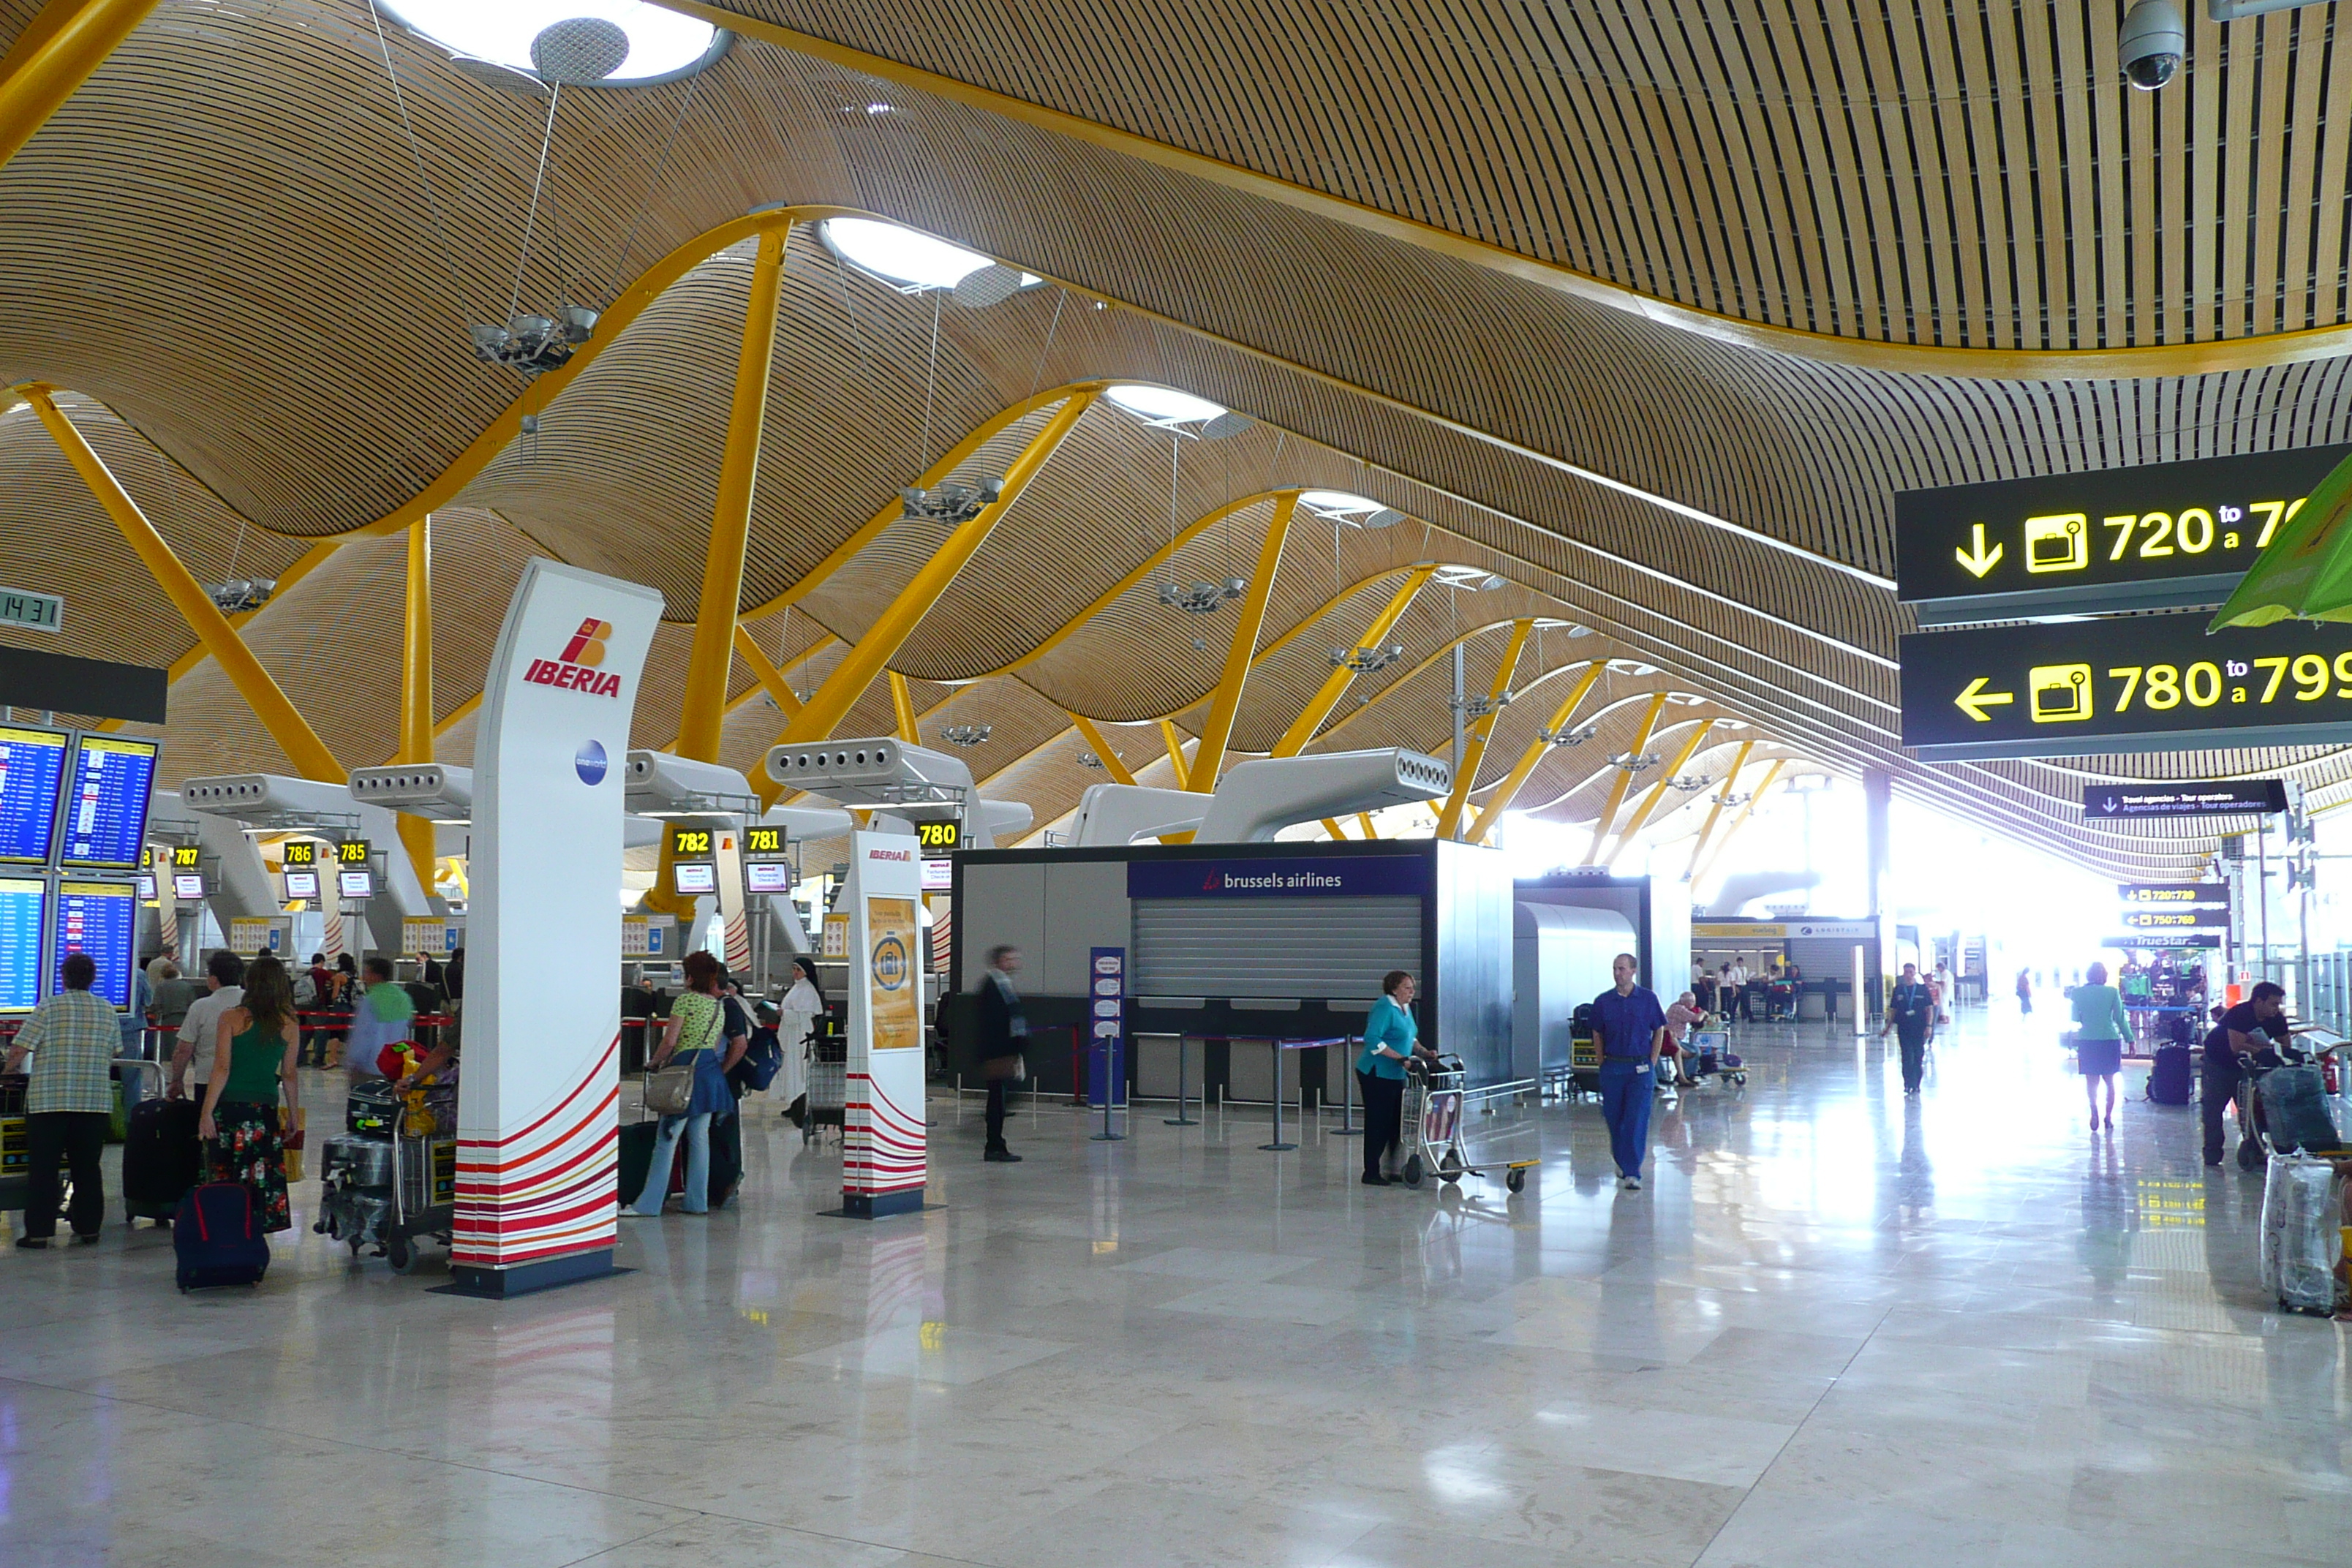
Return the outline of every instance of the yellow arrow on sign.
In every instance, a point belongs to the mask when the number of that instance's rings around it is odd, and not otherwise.
[[[2014,702],[2013,693],[1993,693],[1985,691],[1988,678],[1979,677],[1955,699],[1955,704],[1979,722],[1989,721],[1990,716],[1982,710],[1988,705],[2006,705]]]
[[[1986,548],[1985,525],[1979,522],[1973,525],[1973,552],[1956,549],[1954,552],[1957,562],[1980,580],[2001,560],[2005,547],[1999,543],[1993,544],[1989,552]]]

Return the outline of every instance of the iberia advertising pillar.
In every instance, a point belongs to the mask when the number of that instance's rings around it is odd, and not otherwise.
[[[614,974],[620,950],[624,768],[641,669],[664,604],[656,590],[533,558],[516,588],[490,663],[477,734],[467,940],[472,960],[463,1025],[453,1274],[455,1293],[505,1297],[611,1272],[615,1224],[619,1017]]]
[[[850,916],[849,950],[851,972],[841,1213],[869,1218],[923,1208],[927,1172],[925,1075],[919,955],[919,851],[912,836],[858,833],[851,837],[851,869],[844,892]]]

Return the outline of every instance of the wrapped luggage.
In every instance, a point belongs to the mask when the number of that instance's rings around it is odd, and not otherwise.
[[[2269,1163],[2262,1215],[2260,1273],[2264,1289],[2273,1293],[2282,1308],[2320,1315],[2332,1314],[2336,1305],[2336,1267],[2342,1254],[2343,1207],[2341,1184],[2330,1161],[2298,1153],[2273,1154]]]

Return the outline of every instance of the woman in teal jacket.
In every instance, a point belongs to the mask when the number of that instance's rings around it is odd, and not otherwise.
[[[2118,990],[2107,984],[2108,973],[2103,963],[2094,963],[2088,968],[2085,984],[2074,989],[2071,997],[2079,1070],[2084,1078],[2093,1132],[2101,1129],[2098,1087],[2104,1082],[2105,1126],[2112,1131],[2116,1102],[2116,1077],[2119,1073],[2124,1043],[2131,1037],[2133,1027]]]
[[[1398,970],[1388,973],[1382,981],[1383,995],[1373,1004],[1364,1030],[1363,1047],[1355,1065],[1366,1113],[1363,1184],[1383,1187],[1395,1179],[1383,1172],[1383,1163],[1393,1165],[1393,1159],[1385,1159],[1400,1143],[1405,1064],[1417,1049],[1417,1027],[1411,1009],[1416,988],[1412,975]]]

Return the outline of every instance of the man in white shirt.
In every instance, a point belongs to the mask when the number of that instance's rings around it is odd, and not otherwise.
[[[207,994],[191,1004],[180,1029],[171,1062],[169,1097],[184,1098],[187,1077],[193,1072],[195,1100],[202,1100],[215,1058],[218,1026],[224,1014],[242,1004],[245,964],[235,953],[223,949],[211,954],[206,966]]]
[[[1732,988],[1732,997],[1724,1006],[1723,1010],[1744,1022],[1752,1020],[1747,986],[1751,974],[1742,959],[1735,958],[1730,966],[1729,984]]]

